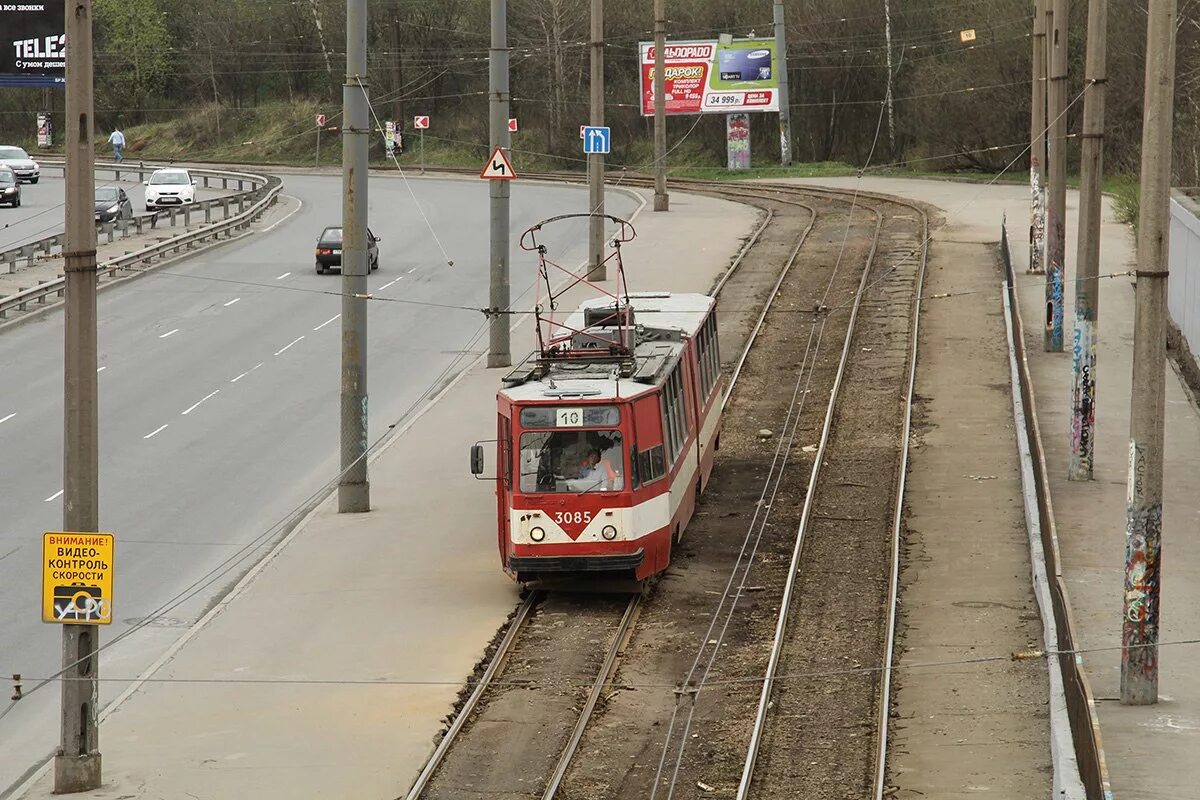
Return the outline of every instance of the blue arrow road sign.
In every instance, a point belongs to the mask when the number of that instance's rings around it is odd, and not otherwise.
[[[611,129],[608,127],[585,126],[583,130],[584,150],[585,154],[609,154],[611,150]]]

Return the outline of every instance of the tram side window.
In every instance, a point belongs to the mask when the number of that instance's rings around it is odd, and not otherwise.
[[[642,484],[648,484],[664,476],[666,472],[663,445],[657,445],[647,450],[641,451],[638,455],[638,473]]]
[[[717,382],[720,370],[720,365],[715,312],[708,316],[697,337],[697,349],[702,391],[705,398],[709,396]]]
[[[687,437],[688,430],[684,404],[681,369],[678,364],[663,385],[662,402],[664,436],[668,449],[670,463],[674,463],[682,449]]]

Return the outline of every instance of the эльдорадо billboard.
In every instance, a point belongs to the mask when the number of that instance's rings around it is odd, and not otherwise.
[[[0,0],[0,86],[53,86],[63,84],[66,53],[65,32],[65,0]]]
[[[666,113],[670,115],[709,113],[774,112],[779,111],[778,68],[774,39],[740,39],[723,46],[716,40],[681,41],[667,42],[664,50]],[[653,43],[643,41],[640,45],[641,114],[648,117],[654,113],[654,78],[655,55]]]

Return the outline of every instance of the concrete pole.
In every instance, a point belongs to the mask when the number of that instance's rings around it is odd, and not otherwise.
[[[63,530],[73,532],[98,532],[98,469],[97,303],[96,230],[94,220],[94,132],[92,0],[68,0],[65,13],[66,57],[65,289]],[[72,793],[97,789],[101,784],[101,756],[98,745],[98,626],[65,623],[62,627],[61,741],[54,759],[54,793]]]
[[[1048,0],[1035,0],[1033,31],[1031,127],[1030,179],[1031,185],[1031,207],[1029,273],[1045,273],[1046,195],[1047,54],[1047,32]]]
[[[1137,262],[1128,489],[1127,493],[1126,554],[1121,677],[1121,703],[1129,705],[1156,704],[1158,697],[1158,649],[1160,601],[1166,338],[1166,295],[1168,282],[1169,198],[1171,172],[1177,0],[1149,0]]]
[[[370,497],[367,467],[368,429],[367,357],[368,351],[367,304],[367,279],[369,271],[366,236],[368,201],[367,151],[370,133],[367,74],[367,0],[347,0],[346,35],[346,79],[343,89],[343,246],[341,265],[342,280],[341,423],[341,467],[338,496],[340,513],[370,511]]]
[[[781,165],[786,166],[792,165],[792,140],[790,118],[790,100],[787,63],[787,42],[783,0],[774,0],[774,32],[778,57],[779,102],[780,106],[779,116],[781,151]],[[890,65],[889,67],[889,93],[890,91]]]
[[[890,152],[891,157],[895,158],[897,153],[896,147],[893,86],[893,62],[892,21],[890,11],[890,0],[884,0],[885,23],[886,59],[886,105],[887,109]],[[782,3],[776,1],[777,25],[780,18]]]
[[[591,216],[589,230],[589,278],[598,281],[607,280],[607,268],[605,264],[604,231],[605,227],[602,216],[605,210],[604,195],[604,181],[605,159],[604,154],[592,154],[587,157],[590,194],[589,201]],[[604,0],[591,0],[590,125],[595,126],[604,126],[604,25],[603,10]]]
[[[1074,386],[1072,404],[1071,447],[1068,474],[1070,480],[1091,480],[1093,476],[1097,351],[1097,325],[1099,305],[1099,275],[1106,67],[1106,38],[1108,0],[1089,0],[1086,69],[1087,92],[1084,97],[1079,224],[1077,247],[1077,275],[1075,285],[1075,318],[1073,352]]]
[[[1066,110],[1068,62],[1067,53],[1068,0],[1051,0],[1052,15],[1048,41],[1050,82],[1048,89],[1050,193],[1047,220],[1048,235],[1045,298],[1045,316],[1044,349],[1050,352],[1062,352],[1064,345],[1063,320],[1063,296],[1065,273],[1067,131]]]
[[[396,124],[398,133],[402,128],[403,115],[402,78],[402,53],[400,45],[401,39],[401,23],[398,16],[400,10],[398,4],[393,13],[397,15],[393,18],[392,23],[389,27],[392,52],[392,77],[394,96],[392,102],[392,111],[391,118]]]
[[[654,96],[655,197],[654,202],[654,211],[669,211],[669,195],[667,190],[666,169],[666,131],[665,66],[666,28],[666,0],[655,0],[654,10],[655,14],[654,43],[655,51],[654,82],[653,86]]]
[[[505,367],[511,365],[510,339],[510,318],[505,312],[510,305],[510,180],[489,180],[490,208],[490,305],[494,313],[490,320],[490,343],[488,361],[488,367]],[[510,113],[509,54],[507,42],[507,0],[491,0],[491,47],[489,55],[490,151],[502,146],[507,152],[511,146],[511,137],[508,127]]]

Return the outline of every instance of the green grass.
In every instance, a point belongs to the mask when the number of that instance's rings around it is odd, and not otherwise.
[[[1138,178],[1133,176],[1119,176],[1105,181],[1107,191],[1111,192],[1113,196],[1114,208],[1118,220],[1131,226],[1136,237],[1138,226],[1138,221],[1140,206],[1140,184]]]

